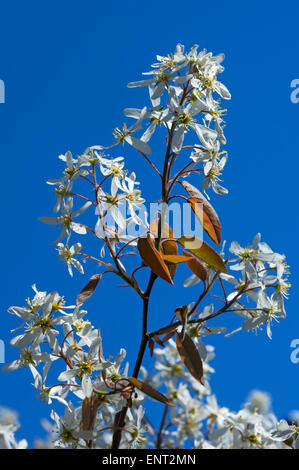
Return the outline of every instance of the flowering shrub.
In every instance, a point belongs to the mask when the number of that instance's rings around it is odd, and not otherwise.
[[[21,319],[20,333],[10,341],[19,349],[19,357],[3,369],[10,371],[26,366],[33,375],[35,389],[51,408],[52,424],[47,424],[49,436],[46,442],[38,442],[37,447],[88,448],[282,448],[298,447],[299,428],[284,421],[279,422],[270,411],[267,396],[256,392],[238,413],[219,406],[209,384],[214,348],[206,343],[207,336],[219,333],[229,336],[242,330],[264,330],[271,339],[273,322],[286,317],[284,303],[288,289],[288,270],[284,255],[273,252],[257,233],[251,245],[243,248],[234,240],[227,253],[221,239],[221,222],[210,201],[210,192],[224,196],[228,191],[222,184],[221,175],[227,160],[227,152],[220,147],[226,144],[224,133],[224,112],[221,101],[230,99],[230,93],[217,77],[223,70],[223,53],[215,56],[195,46],[187,53],[179,43],[173,55],[159,56],[144,80],[130,83],[128,87],[148,87],[150,100],[149,107],[125,109],[124,113],[134,124],[114,129],[112,144],[91,146],[75,159],[70,152],[59,157],[65,166],[61,178],[47,181],[55,189],[54,217],[41,217],[41,222],[56,226],[60,231],[56,244],[59,256],[72,277],[74,268],[84,275],[84,262],[93,263],[97,270],[77,296],[76,305],[67,306],[62,296],[56,292],[41,292],[33,285],[34,295],[23,307],[12,306],[8,311]],[[114,359],[103,349],[100,331],[89,322],[84,304],[99,286],[105,273],[112,273],[134,290],[143,303],[142,332],[138,354],[133,369],[124,362],[126,352],[123,348]],[[148,331],[151,293],[158,281],[170,283],[175,290],[182,287],[175,282],[175,274],[180,264],[185,264],[191,273],[184,283],[185,287],[197,286],[195,300],[190,304],[178,305],[174,312],[168,311],[168,318],[156,331]],[[120,144],[133,146],[161,186],[161,201],[151,202],[150,213],[135,174],[127,171],[125,158],[116,154],[112,157],[106,152]],[[17,443],[13,435],[18,424],[11,422],[0,426],[0,447],[25,447],[24,440]],[[227,312],[240,317],[240,327],[231,333],[221,326],[210,326],[209,321]],[[151,156],[150,141],[155,133],[163,135],[161,142],[166,142],[164,159],[160,167]],[[95,238],[101,246],[99,258],[84,249],[80,241],[70,241],[75,235],[88,235]],[[146,412],[149,398],[161,402],[161,425],[156,430]],[[155,359],[152,372],[147,371],[142,364],[146,348]],[[201,238],[189,230],[190,213],[199,221]],[[92,209],[95,215],[94,226],[84,224],[79,216]],[[201,191],[188,181],[193,175],[202,176]],[[86,192],[82,194],[73,189],[79,181],[85,184]],[[64,416],[59,415],[54,406],[58,402],[65,407]],[[175,227],[169,227],[169,208],[173,210]],[[141,271],[148,273],[148,281],[144,287]],[[202,240],[203,231],[215,247]],[[50,370],[59,373],[53,383]]]

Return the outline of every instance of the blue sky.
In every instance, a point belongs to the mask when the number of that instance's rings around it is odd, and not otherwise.
[[[288,318],[274,327],[272,342],[262,333],[256,335],[244,333],[230,338],[210,337],[208,343],[216,346],[215,370],[212,385],[222,405],[237,409],[244,401],[249,391],[255,388],[271,392],[274,410],[279,417],[285,417],[290,409],[298,409],[299,366],[290,362],[290,341],[299,336],[297,283],[298,277],[298,139],[299,105],[290,102],[291,81],[299,77],[297,23],[299,8],[298,2],[252,2],[239,6],[233,1],[196,2],[190,6],[178,1],[141,3],[136,1],[109,3],[91,0],[87,2],[7,2],[1,6],[0,55],[0,77],[6,84],[6,104],[0,104],[0,152],[2,163],[1,206],[2,218],[2,240],[1,323],[0,338],[6,342],[6,361],[14,359],[16,352],[9,344],[10,331],[17,323],[5,312],[10,305],[21,305],[31,293],[31,286],[35,281],[41,290],[59,290],[71,304],[85,281],[78,273],[72,280],[58,260],[51,242],[55,239],[56,231],[38,222],[38,216],[51,214],[54,196],[45,181],[60,175],[58,155],[68,150],[77,155],[90,145],[111,143],[113,128],[125,121],[122,112],[125,107],[149,104],[146,90],[129,90],[125,84],[141,78],[141,72],[148,70],[156,55],[172,52],[179,41],[189,49],[195,43],[215,53],[224,52],[226,56],[223,81],[231,91],[232,99],[228,104],[226,136],[229,159],[224,174],[230,193],[225,197],[213,195],[212,201],[222,221],[224,240],[237,240],[244,245],[259,231],[274,251],[285,253],[291,269],[292,290],[287,306]],[[115,355],[121,345],[127,349],[129,360],[134,363],[139,332],[140,306],[133,292],[115,290],[115,283],[108,276],[88,305],[91,320],[102,328],[106,353]],[[9,374],[0,371],[0,404],[17,409],[22,423],[22,434],[32,439],[41,433],[40,419],[48,416],[49,409],[37,400],[26,370]],[[162,295],[156,288],[151,304],[153,325],[176,306],[193,299],[197,292],[178,289],[177,294],[167,288]],[[146,166],[131,150],[118,148],[112,155],[125,154],[128,169],[135,170],[141,181]],[[146,171],[143,186],[145,197],[152,197],[153,180]],[[229,318],[221,321],[222,325],[231,325]],[[91,266],[86,273],[93,274],[96,268]],[[159,164],[159,150],[156,146],[156,160]]]

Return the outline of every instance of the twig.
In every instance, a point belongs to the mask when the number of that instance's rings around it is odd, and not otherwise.
[[[158,433],[156,444],[156,449],[161,449],[162,442],[163,436],[163,432],[169,408],[168,405],[165,405],[164,411],[162,417],[159,430]]]

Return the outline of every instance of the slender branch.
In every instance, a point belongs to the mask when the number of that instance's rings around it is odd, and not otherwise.
[[[190,162],[184,166],[172,179],[169,186],[168,192],[170,193],[171,190],[175,183],[178,179],[181,176],[186,172],[187,168],[189,168],[195,162]]]
[[[106,175],[101,181],[98,185],[98,188],[102,186],[103,184],[111,175],[109,174],[110,175]]]
[[[156,449],[161,449],[163,436],[163,432],[167,416],[169,407],[168,405],[165,405],[164,411],[162,417],[159,430],[158,433],[156,444]]]
[[[146,348],[148,340],[147,330],[148,310],[150,294],[157,276],[155,273],[151,272],[147,288],[143,296],[143,302],[142,325],[142,334],[141,341],[137,358],[132,376],[137,378],[139,373],[142,362]],[[112,449],[118,449],[121,441],[122,428],[124,427],[125,423],[125,419],[128,407],[129,406],[124,406],[121,411],[116,414],[114,424],[114,432],[112,442]]]
[[[200,324],[205,322],[211,319],[216,317],[225,312],[230,312],[236,310],[230,310],[231,305],[244,293],[247,293],[245,285],[244,288],[237,293],[231,301],[225,303],[225,305],[214,313],[202,319],[187,320],[187,324]],[[152,332],[148,333],[147,334],[148,339],[161,334],[167,332],[172,328],[174,329],[181,325],[181,321],[177,321]],[[203,292],[196,303],[196,305],[200,303],[201,299],[204,297]],[[194,312],[197,307],[194,306],[189,315]],[[241,309],[235,309],[238,311]],[[255,310],[257,309],[252,309]]]
[[[60,356],[66,363],[70,369],[73,369],[73,365],[71,361],[66,355],[63,350],[65,342],[68,336],[76,330],[72,329],[67,333],[63,339],[60,349]]]
[[[180,198],[187,202],[188,202],[188,199],[185,197],[181,195],[172,195],[174,196],[170,196],[168,199],[169,202],[170,200],[176,198]]]
[[[220,276],[219,278],[219,282],[220,282],[223,293],[224,294],[225,302],[227,302],[227,296],[223,282]]]
[[[90,227],[84,224],[77,222],[75,223],[77,224],[84,228],[88,231],[90,232],[94,235],[96,235],[95,231]]]
[[[162,179],[162,200],[167,203],[168,183],[167,179],[168,171],[168,165],[171,148],[172,142],[173,137],[176,125],[176,122],[173,122],[171,127],[169,136],[167,146],[164,162],[163,174]]]
[[[161,179],[162,177],[162,176],[160,172],[153,163],[143,152],[139,150],[138,152],[144,157],[147,162],[151,165],[154,170],[159,176]]]
[[[110,265],[102,261],[97,258],[93,257],[93,256],[82,253],[77,253],[76,256],[82,256],[86,259],[90,259],[94,261],[107,267],[111,272],[112,265]]]
[[[93,186],[94,185],[92,181],[88,178],[83,175],[80,175],[80,179],[81,178],[85,180],[91,184]]]
[[[69,195],[71,196],[78,197],[87,201],[90,202],[96,207],[96,204],[92,201],[86,197],[82,195],[76,193],[70,192]]]
[[[119,250],[116,255],[116,258],[118,258],[120,254],[125,248],[138,239],[138,237],[136,237],[132,239],[125,243]]]

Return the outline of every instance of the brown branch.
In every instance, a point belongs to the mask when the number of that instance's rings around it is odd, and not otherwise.
[[[153,163],[142,151],[138,150],[138,151],[152,167],[157,174],[158,174],[161,179],[162,177],[162,176],[160,172]]]
[[[78,197],[92,203],[96,208],[96,204],[92,201],[86,197],[76,193],[70,192],[69,195],[73,196]]]
[[[141,341],[137,358],[132,376],[137,379],[139,373],[148,340],[147,330],[148,310],[150,294],[157,276],[155,273],[151,272],[147,288],[143,296],[143,302],[142,325],[142,334]],[[116,414],[114,424],[115,429],[112,440],[112,449],[118,449],[121,441],[122,429],[125,424],[125,419],[128,407],[129,406],[124,406],[121,411]]]
[[[239,297],[244,293],[246,293],[246,286],[244,286],[242,290],[239,291],[231,301],[225,303],[225,305],[214,313],[202,319],[196,319],[187,321],[187,324],[200,324],[205,322],[211,319],[216,317],[225,312],[229,312],[234,311],[229,309],[234,302],[236,302]],[[147,334],[148,339],[168,331],[172,328],[175,328],[181,325],[181,321],[177,321],[173,323],[154,331]],[[198,305],[205,295],[204,291],[199,298],[195,305],[189,313],[188,316],[190,316],[196,309]],[[255,310],[257,309],[252,309]]]
[[[92,181],[88,178],[83,175],[80,175],[80,179],[81,178],[85,180],[91,184],[93,186],[94,185]]]
[[[155,449],[161,449],[163,436],[163,432],[169,408],[168,405],[165,405],[164,411],[162,417],[159,430],[155,447],[157,448]]]
[[[77,253],[76,256],[82,256],[86,259],[89,259],[94,261],[107,267],[108,269],[109,267],[109,271],[111,271],[112,265],[110,265],[97,258],[93,257],[93,256],[82,253]]]

